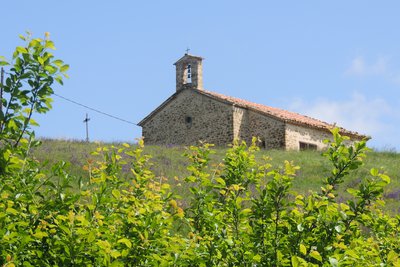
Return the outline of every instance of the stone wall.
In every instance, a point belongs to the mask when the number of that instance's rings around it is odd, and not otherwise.
[[[233,138],[233,121],[232,106],[212,99],[206,96],[202,95],[191,89],[183,89],[176,97],[160,110],[143,125],[142,133],[145,138],[144,140],[146,144],[168,145],[190,145],[197,144],[199,140],[205,141],[220,146],[224,146],[232,142]]]
[[[233,106],[233,129],[234,139],[237,140],[244,140],[247,142],[252,139],[249,135],[248,128],[248,110],[240,107]]]
[[[286,150],[300,150],[300,142],[308,143],[311,144],[316,145],[318,150],[321,150],[327,147],[327,145],[323,143],[323,140],[328,139],[332,139],[332,135],[330,132],[302,126],[295,125],[287,123],[286,126]]]
[[[246,141],[250,145],[252,137],[256,137],[260,139],[259,147],[270,149],[275,149],[284,148],[285,144],[285,126],[283,122],[268,116],[259,113],[254,111],[238,107],[233,107],[234,120],[233,124],[234,134],[234,138]]]
[[[249,120],[248,130],[249,128],[248,135],[251,137],[258,137],[261,141],[261,147],[268,149],[280,149],[285,147],[285,123],[281,121],[276,119],[259,113],[255,111],[249,110],[249,116],[248,122]]]
[[[292,124],[286,123],[286,150],[299,150],[300,142],[312,144],[316,145],[318,150],[324,150],[328,146],[322,142],[327,139],[332,141],[333,137],[331,133],[327,130],[321,130]],[[344,145],[351,146],[356,142],[361,140],[360,138],[350,137],[350,139],[344,141]]]
[[[225,146],[231,143],[234,139],[243,140],[250,145],[252,137],[256,137],[260,139],[259,146],[268,149],[275,149],[300,150],[300,142],[304,143],[308,146],[312,146],[320,150],[324,149],[327,145],[322,142],[326,139],[332,139],[332,135],[329,131],[287,123],[254,110],[240,107],[220,101],[202,94],[196,90],[190,89],[182,89],[179,93],[175,94],[174,98],[159,110],[142,125],[142,131],[146,144],[167,145],[189,145],[198,144],[199,140],[214,144],[218,146]],[[346,145],[351,145],[354,141],[348,141]]]

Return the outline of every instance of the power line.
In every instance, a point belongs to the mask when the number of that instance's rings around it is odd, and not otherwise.
[[[137,123],[132,122],[115,116],[104,112],[94,108],[90,107],[86,105],[82,104],[70,99],[55,93],[52,93],[58,97],[70,102],[77,105],[81,106],[85,108],[96,112],[101,114],[123,122],[137,126],[138,126]]]
[[[88,106],[60,95],[56,93],[52,93],[58,97],[74,104],[80,106],[98,113],[112,118],[118,120],[132,125],[139,126],[138,124],[121,118],[107,113],[94,108]],[[11,73],[5,71],[3,72],[10,75]]]

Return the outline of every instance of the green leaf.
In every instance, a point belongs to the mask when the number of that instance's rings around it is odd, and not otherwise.
[[[13,54],[13,59],[17,58],[19,54],[19,53],[16,49]]]
[[[111,254],[110,252],[111,257],[116,258],[121,256],[121,253],[119,251],[113,250],[112,252],[111,250]]]
[[[53,49],[51,50],[56,50],[56,49],[53,42],[48,40],[46,40],[45,47],[46,48]]]
[[[291,259],[292,267],[299,267],[300,265],[300,263],[297,256],[292,256]]]
[[[332,267],[338,267],[339,266],[338,261],[337,259],[329,257],[329,261]]]
[[[338,226],[335,226],[335,230],[339,233],[343,232],[342,231],[342,227],[340,225],[336,225]]]
[[[62,66],[64,62],[61,60],[56,60],[52,61],[52,63],[59,67],[61,67]]]
[[[348,188],[346,191],[350,194],[354,196],[357,196],[358,192],[358,190],[352,188]]]
[[[359,255],[353,250],[346,250],[346,252],[345,252],[347,255],[352,257],[356,259],[359,259]]]
[[[379,174],[379,170],[375,168],[372,168],[370,171],[371,175],[374,176],[378,176]]]
[[[315,259],[321,262],[322,262],[322,258],[319,252],[315,250],[313,251],[311,251],[310,256]]]
[[[29,123],[33,126],[39,126],[39,125],[35,120],[31,118],[29,121]]]
[[[251,259],[255,262],[261,262],[261,257],[258,253],[257,255],[256,255]]]
[[[119,199],[121,195],[120,191],[116,189],[113,189],[112,191],[112,195],[117,199]]]
[[[381,174],[379,175],[380,177],[385,183],[389,184],[391,180],[389,176],[385,174]]]
[[[307,250],[305,246],[303,245],[305,244],[300,244],[299,249],[300,247],[300,252],[305,255],[307,254]]]
[[[224,186],[226,186],[225,180],[219,177],[215,179],[216,182]]]
[[[159,255],[155,254],[151,255],[154,256],[152,257],[158,261],[162,261],[162,259]]]
[[[18,213],[18,211],[13,208],[10,207],[6,209],[7,214],[8,213],[11,213],[13,215],[17,215]]]
[[[17,48],[16,46],[16,51],[22,54],[28,54],[28,50],[26,48],[19,46]]]
[[[110,266],[111,267],[124,267],[125,266],[123,262],[117,261],[113,261]],[[124,256],[123,254],[122,256]]]
[[[305,229],[304,228],[301,223],[297,225],[297,228],[299,232],[301,232]]]
[[[51,74],[53,74],[57,72],[57,68],[53,66],[49,65],[46,65],[45,67],[45,71],[46,70]]]
[[[132,246],[132,244],[130,240],[126,238],[121,238],[123,239],[118,240],[118,243],[121,243],[125,245],[129,248],[133,247]]]
[[[232,239],[228,238],[226,240],[225,238],[225,242],[230,246],[233,246],[234,243]]]
[[[42,239],[43,237],[47,237],[48,235],[46,232],[38,231],[34,233],[33,236],[39,239]]]
[[[60,69],[61,72],[65,72],[69,69],[69,65],[68,64],[64,64],[66,65],[63,65]]]
[[[109,242],[105,240],[98,240],[96,243],[100,248],[106,251],[111,248],[111,246]]]
[[[68,235],[72,234],[71,233],[71,232],[67,227],[63,225],[59,225],[59,228]]]
[[[56,78],[55,76],[55,80],[60,84],[63,85],[63,81],[61,76],[57,76]]]
[[[253,211],[249,208],[245,208],[247,209],[244,209],[240,212],[243,214],[248,214],[252,212]]]
[[[38,55],[37,60],[42,66],[44,63],[44,59],[42,57],[39,56]]]
[[[5,66],[10,64],[6,61],[0,60],[0,66]]]
[[[40,44],[41,40],[39,39],[35,39],[31,40],[31,42],[29,43],[29,47],[36,47],[40,46]]]
[[[395,263],[395,260],[396,262],[399,256],[397,253],[392,250],[390,251],[389,252],[387,256],[387,261],[391,263]]]

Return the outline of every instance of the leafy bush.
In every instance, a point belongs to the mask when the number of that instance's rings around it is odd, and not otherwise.
[[[46,112],[50,107],[51,85],[55,79],[62,83],[61,76],[68,68],[61,60],[54,60],[48,49],[54,48],[52,41],[22,37],[27,43],[27,47],[18,47],[14,55],[14,61],[4,88],[10,99],[2,101],[7,112],[1,113],[0,178],[0,266],[362,266],[400,266],[399,216],[391,217],[381,212],[383,188],[391,181],[388,176],[377,169],[371,169],[369,177],[363,177],[358,187],[347,190],[354,197],[346,202],[339,202],[337,190],[348,174],[361,166],[367,149],[365,140],[346,148],[343,142],[346,138],[340,135],[337,129],[332,130],[333,138],[324,154],[332,164],[331,174],[324,178],[320,192],[311,192],[307,195],[299,195],[290,190],[299,167],[286,160],[282,166],[273,166],[267,156],[261,164],[255,160],[256,140],[248,147],[244,142],[235,142],[227,151],[223,161],[214,167],[209,164],[213,145],[203,144],[189,147],[185,155],[190,163],[188,167],[189,175],[183,179],[190,189],[190,199],[186,199],[184,208],[180,197],[170,191],[170,185],[150,171],[149,157],[143,153],[143,140],[136,148],[126,144],[120,147],[100,147],[94,152],[100,160],[88,160],[86,167],[87,177],[80,179],[78,185],[73,184],[77,179],[69,173],[68,163],[59,162],[49,171],[29,154],[31,146],[38,145],[30,128],[32,112]]]

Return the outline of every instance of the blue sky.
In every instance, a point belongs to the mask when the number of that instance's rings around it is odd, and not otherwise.
[[[130,1],[126,0],[116,1],[4,1],[1,5],[0,55],[10,58],[15,47],[23,43],[17,36],[29,29],[35,37],[41,37],[48,31],[57,48],[55,56],[70,64],[69,79],[65,81],[65,85],[56,87],[57,94],[133,122],[138,122],[175,91],[175,71],[173,63],[183,55],[188,46],[191,53],[205,58],[203,65],[204,87],[209,90],[252,101],[297,112],[340,125],[373,137],[368,145],[380,149],[400,149],[400,54],[398,29],[400,25],[400,2],[390,1],[250,1]],[[141,128],[121,122],[72,104],[54,96],[54,109],[44,116],[36,117],[41,126],[35,130],[38,136],[72,139],[85,139],[84,117],[87,112],[91,118],[89,128],[91,140],[117,141],[132,141],[141,135]]]

